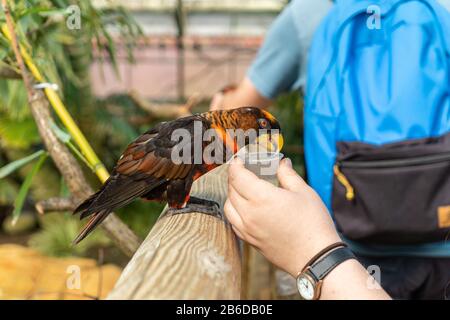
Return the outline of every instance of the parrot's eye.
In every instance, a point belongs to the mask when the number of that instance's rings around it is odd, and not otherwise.
[[[258,123],[260,127],[260,128],[265,129],[270,129],[270,124],[268,120],[263,118],[259,118],[261,119],[258,119]]]

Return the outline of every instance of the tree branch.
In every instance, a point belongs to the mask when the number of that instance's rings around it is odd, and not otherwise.
[[[35,204],[35,207],[39,214],[43,215],[45,212],[58,211],[72,211],[75,209],[77,202],[75,199],[71,198],[64,198],[55,197],[40,201]]]
[[[185,105],[167,104],[158,104],[158,105],[151,103],[143,98],[142,98],[136,91],[132,90],[128,93],[133,102],[139,107],[155,118],[166,118],[171,119],[178,118],[186,116],[191,115],[190,109],[196,102],[196,98],[191,99],[189,103]]]
[[[2,0],[2,4],[4,9],[8,30],[11,36],[11,42],[13,49],[26,89],[31,112],[34,118],[41,137],[48,151],[56,166],[66,181],[67,185],[77,204],[94,192],[87,182],[78,163],[68,149],[56,136],[51,127],[52,119],[48,101],[41,90],[35,90],[33,87],[33,82],[25,66],[19,47],[12,19],[7,2],[7,0]],[[121,250],[128,256],[132,256],[140,244],[140,239],[118,218],[114,214],[110,214],[110,216],[103,222],[101,226]]]

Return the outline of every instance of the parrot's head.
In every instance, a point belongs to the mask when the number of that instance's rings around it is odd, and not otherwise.
[[[235,116],[238,120],[240,129],[247,130],[252,129],[256,130],[257,138],[256,142],[260,145],[264,146],[268,151],[275,152],[279,152],[283,146],[283,137],[281,131],[281,127],[277,119],[269,112],[260,108],[254,107],[241,107],[243,108],[234,109]]]

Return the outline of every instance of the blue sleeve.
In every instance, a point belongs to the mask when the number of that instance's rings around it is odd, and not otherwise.
[[[293,7],[292,1],[275,20],[269,30],[263,44],[249,70],[247,75],[260,94],[265,97],[271,99],[283,92],[290,91],[300,88],[301,84],[301,72],[300,68],[301,54],[299,39],[294,20]]]

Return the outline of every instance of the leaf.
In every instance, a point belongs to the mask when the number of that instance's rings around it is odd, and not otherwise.
[[[57,15],[62,16],[67,15],[67,10],[65,9],[56,9],[45,7],[31,7],[19,13],[19,19],[25,16],[33,14],[39,14],[42,16],[46,16]]]
[[[58,139],[65,144],[66,144],[70,142],[71,138],[70,134],[69,134],[61,129],[53,122],[51,122],[51,128],[54,132]]]
[[[79,151],[71,141],[71,135],[61,129],[53,122],[52,121],[51,126],[51,127],[58,139],[70,148],[75,154],[81,160],[94,172],[94,168],[89,162],[83,155],[80,150]]]
[[[0,168],[0,179],[4,178],[16,170],[32,161],[46,153],[46,151],[42,150],[40,150],[26,157],[12,162]]]
[[[14,203],[14,209],[12,215],[13,219],[11,224],[15,225],[22,211],[23,206],[27,195],[34,177],[40,169],[47,158],[48,154],[46,152],[41,154],[38,160],[35,164],[32,169],[27,176],[20,189],[17,197]]]
[[[2,109],[8,110],[10,118],[19,120],[23,119],[29,115],[29,111],[27,97],[25,88],[22,81],[12,80],[8,80],[1,83],[2,96],[1,99]]]
[[[70,197],[70,190],[68,189],[67,184],[66,184],[63,176],[61,176],[60,179],[60,184],[59,197],[64,198],[66,198]]]

